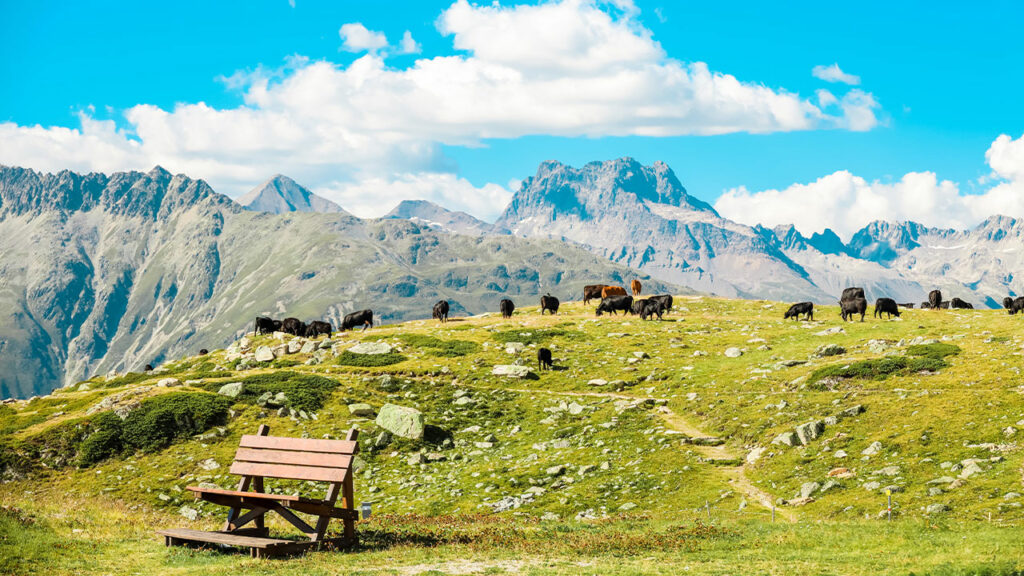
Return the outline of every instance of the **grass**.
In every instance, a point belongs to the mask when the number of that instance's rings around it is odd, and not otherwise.
[[[304,353],[286,356],[287,365],[229,372],[225,351],[167,364],[175,378],[200,381],[181,388],[157,388],[124,402],[184,394],[216,398],[232,414],[219,424],[226,433],[183,433],[152,449],[117,449],[105,457],[79,461],[76,447],[91,441],[101,455],[114,438],[95,434],[110,413],[84,414],[99,401],[155,383],[144,379],[79,392],[74,386],[44,398],[0,407],[0,447],[41,440],[33,451],[0,449],[1,496],[0,504],[18,512],[0,513],[0,573],[355,573],[704,574],[780,574],[1013,574],[1024,566],[1018,532],[1024,520],[1021,477],[1024,409],[1020,401],[1021,319],[994,311],[945,313],[906,311],[902,320],[840,324],[834,307],[823,307],[816,322],[784,322],[785,304],[681,296],[668,322],[643,322],[631,317],[594,318],[592,307],[566,302],[556,318],[525,308],[511,319],[471,318],[452,323],[414,322],[336,337],[342,345],[367,337],[397,343],[403,352],[376,356],[328,352],[321,363]],[[281,436],[342,438],[352,425],[361,429],[355,502],[373,502],[374,518],[360,525],[364,545],[354,553],[322,552],[286,561],[255,561],[241,555],[163,548],[151,532],[166,525],[213,529],[223,522],[224,508],[190,499],[184,486],[205,482],[229,488],[238,480],[226,472],[241,436],[263,424]],[[431,431],[426,442],[395,438],[378,446],[381,428],[348,412],[349,403],[393,403],[420,409]],[[791,499],[808,482],[825,483],[834,467],[847,467],[853,475],[802,507],[780,506],[777,524],[737,478],[775,499]],[[541,372],[535,381],[492,376],[494,364],[535,363],[533,351],[503,346],[509,341],[552,348],[558,370]],[[724,438],[723,454],[713,460],[670,428],[660,410],[669,409],[705,435]],[[771,439],[807,421],[829,420],[822,436],[802,447],[773,446]],[[292,407],[316,414],[316,419],[281,417],[254,404],[263,393],[285,392]],[[983,471],[951,486],[931,480],[958,476],[966,459],[978,459]],[[268,480],[268,489],[314,495],[321,488],[298,482]],[[887,486],[894,486],[895,521],[879,521]],[[211,394],[230,381],[244,382],[244,392],[234,400]],[[831,342],[848,350],[842,357],[817,358],[815,350]],[[736,470],[754,447],[765,449],[759,460]],[[931,515],[924,509],[937,502],[950,511]],[[819,336],[828,327],[841,325],[846,333]],[[496,504],[512,498],[509,510],[494,514]],[[730,346],[744,350],[738,359],[723,355]],[[252,345],[273,345],[272,336],[259,336]],[[185,507],[199,515],[193,522],[180,516]],[[861,455],[875,441],[882,447],[872,456]],[[841,415],[855,405],[864,412]],[[820,386],[829,377],[841,385]]]

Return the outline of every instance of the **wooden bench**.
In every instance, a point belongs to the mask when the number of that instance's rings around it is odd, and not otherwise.
[[[359,514],[354,508],[354,493],[352,463],[358,448],[358,429],[350,430],[345,440],[306,439],[268,436],[269,426],[261,425],[256,434],[242,437],[229,472],[242,476],[236,490],[187,487],[198,499],[229,507],[228,517],[221,531],[211,532],[186,529],[170,529],[157,531],[165,537],[165,545],[200,546],[210,545],[248,547],[252,556],[259,557],[296,553],[325,546],[350,546],[356,544],[355,523]],[[264,478],[301,480],[328,483],[326,494],[323,499],[265,493]],[[275,512],[301,531],[307,540],[269,539],[264,516],[269,512]],[[343,521],[343,537],[326,539],[327,526],[334,517]],[[310,525],[295,512],[316,516],[315,525]],[[335,505],[340,494],[342,499],[340,507]]]

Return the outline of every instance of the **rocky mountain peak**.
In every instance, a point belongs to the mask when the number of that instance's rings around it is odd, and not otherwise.
[[[337,204],[315,194],[292,179],[282,174],[277,174],[272,177],[246,194],[237,199],[238,203],[248,210],[273,213],[302,212],[348,213]]]
[[[435,203],[425,200],[404,200],[382,218],[389,219],[400,219],[409,220],[419,224],[455,233],[479,236],[501,231],[495,230],[493,225],[478,219],[464,212],[449,210]]]

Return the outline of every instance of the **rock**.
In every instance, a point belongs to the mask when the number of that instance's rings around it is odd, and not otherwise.
[[[563,465],[556,465],[546,469],[546,474],[550,477],[555,477],[563,475],[566,471],[566,467]]]
[[[970,460],[963,467],[959,475],[960,478],[965,479],[969,478],[984,471],[974,460]]]
[[[1002,432],[1005,437],[1011,437],[1015,435],[1018,431],[1017,429],[1012,426],[1007,426],[1009,427],[1004,428]]]
[[[875,481],[864,483],[863,488],[866,490],[871,491],[875,491],[879,490],[881,486],[879,482]]]
[[[581,476],[594,472],[598,468],[594,465],[583,465],[578,468],[577,473]]]
[[[424,433],[424,421],[423,414],[415,408],[400,406],[388,403],[382,407],[375,421],[378,426],[400,437],[417,440],[422,440]]]
[[[475,401],[474,399],[468,396],[463,396],[454,400],[453,404],[457,406],[462,406],[474,403]]]
[[[249,337],[245,336],[238,341],[238,349],[243,352],[248,350],[251,346],[251,341]]]
[[[818,482],[808,482],[801,485],[799,498],[808,498],[822,487]]]
[[[495,365],[492,370],[492,375],[520,379],[529,377],[532,373],[528,366],[512,365]]]
[[[799,442],[797,435],[793,431],[788,431],[780,434],[772,441],[772,444],[783,444],[791,447],[797,445]]]
[[[854,473],[847,468],[843,467],[835,468],[829,471],[827,475],[831,478],[838,478],[842,479],[854,477]]]
[[[651,357],[645,352],[641,351],[634,351],[632,354],[634,358],[642,360],[643,359],[647,359]]]
[[[927,485],[936,485],[949,484],[955,481],[955,478],[948,476],[943,476],[926,482]]]
[[[268,391],[262,394],[257,398],[256,402],[257,406],[263,407],[266,406],[269,401],[273,399],[274,394]]]
[[[925,510],[926,514],[932,515],[950,511],[951,509],[948,505],[940,503],[935,503],[927,506]]]
[[[304,344],[300,339],[296,339],[287,343],[286,348],[286,352],[289,354],[295,354],[301,351]]]
[[[516,355],[525,350],[526,346],[523,342],[508,342],[505,346],[505,352],[510,355]]]
[[[591,379],[593,380],[589,380],[587,384],[591,386],[604,386],[608,384],[608,381],[603,379]]]
[[[374,416],[374,411],[371,405],[364,403],[356,403],[347,405],[351,415],[358,417],[370,418]]]
[[[900,466],[893,466],[888,466],[874,472],[877,474],[892,477],[900,475]]]
[[[198,519],[199,515],[198,510],[188,506],[182,506],[179,510],[179,514],[189,520],[194,521]]]
[[[306,354],[311,354],[319,348],[317,342],[311,340],[305,342],[299,350],[299,353]]]
[[[840,327],[832,327],[816,333],[813,335],[820,336],[827,336],[839,334],[844,334],[846,333],[844,329]]]
[[[88,383],[82,383],[82,384],[78,386],[77,391],[82,392],[89,391],[91,388]]]
[[[392,438],[390,433],[386,431],[382,431],[377,437],[374,442],[374,447],[380,449],[385,447],[390,443]]]
[[[570,415],[579,415],[584,411],[585,407],[581,405],[574,401],[568,404],[567,410]]]
[[[826,344],[818,347],[813,355],[820,358],[845,354],[847,350],[841,346],[834,344]]]
[[[392,350],[392,346],[384,342],[360,342],[349,348],[348,351],[355,354],[376,355],[389,354]]]
[[[838,458],[846,458],[848,455],[845,450],[839,449],[841,450],[838,450],[833,453],[833,457]]]
[[[764,453],[767,449],[764,447],[756,447],[747,454],[745,459],[748,464],[754,464],[762,457]]]
[[[158,381],[157,384],[158,387],[174,387],[181,386],[181,381],[176,378],[165,378]]]
[[[882,445],[879,441],[875,441],[870,444],[861,454],[865,456],[872,456],[876,455],[882,451]]]
[[[933,497],[938,496],[944,493],[944,492],[941,488],[932,486],[934,487],[929,487],[927,491],[928,496]]]
[[[619,506],[618,510],[624,512],[637,508],[636,504],[632,502],[627,502]]]
[[[199,467],[204,470],[210,471],[215,470],[220,468],[219,464],[214,458],[209,458],[204,460],[199,463]]]
[[[244,390],[244,384],[241,382],[232,382],[224,385],[218,390],[218,394],[234,398],[239,396]]]
[[[724,355],[730,358],[737,358],[743,355],[743,351],[736,347],[730,347],[725,350]]]
[[[797,507],[806,505],[815,501],[814,497],[808,497],[804,498],[798,498],[791,500],[784,501],[785,504],[790,506]]]
[[[425,459],[423,454],[418,452],[413,454],[408,457],[407,462],[410,466],[416,466],[424,463]]]
[[[390,374],[386,374],[381,376],[377,384],[377,388],[383,392],[390,393],[398,391],[400,388],[398,384]]]
[[[281,407],[286,406],[288,402],[288,398],[284,392],[278,392],[277,394],[267,399],[264,403],[267,407]],[[264,394],[270,394],[269,392]],[[261,394],[261,398],[263,397]]]
[[[843,418],[855,416],[865,412],[865,408],[861,405],[856,405],[852,407],[839,412],[838,416]]]
[[[268,362],[274,360],[274,355],[273,350],[269,347],[264,345],[260,346],[256,349],[254,359],[259,362]]]
[[[823,494],[830,490],[834,488],[841,488],[841,485],[837,482],[833,480],[827,480],[821,487],[819,492]]]
[[[825,426],[823,422],[819,420],[810,422],[798,426],[794,429],[801,445],[807,445],[812,441],[818,438],[824,432]]]

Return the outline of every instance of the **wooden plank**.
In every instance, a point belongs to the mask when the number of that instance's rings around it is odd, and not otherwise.
[[[236,451],[235,460],[248,462],[295,465],[332,468],[350,468],[353,456],[348,454],[341,454],[317,452],[307,452],[288,450],[240,448]]]
[[[356,454],[358,450],[358,443],[354,441],[344,440],[310,439],[251,435],[242,435],[239,447],[250,448],[271,449],[342,454]]]
[[[166,537],[186,541],[249,547],[263,548],[290,544],[294,541],[278,539],[239,535],[220,532],[210,532],[188,529],[167,529],[156,532]]]
[[[261,476],[274,478],[329,482],[342,482],[348,473],[348,469],[340,468],[324,468],[278,464],[271,464],[236,461],[231,465],[230,472],[234,474]]]
[[[195,486],[187,486],[186,490],[199,494],[212,494],[228,496],[259,498],[284,502],[287,501],[300,501],[314,503],[320,503],[324,501],[320,499],[302,497],[294,495],[288,495],[274,494],[258,492],[200,488]]]

